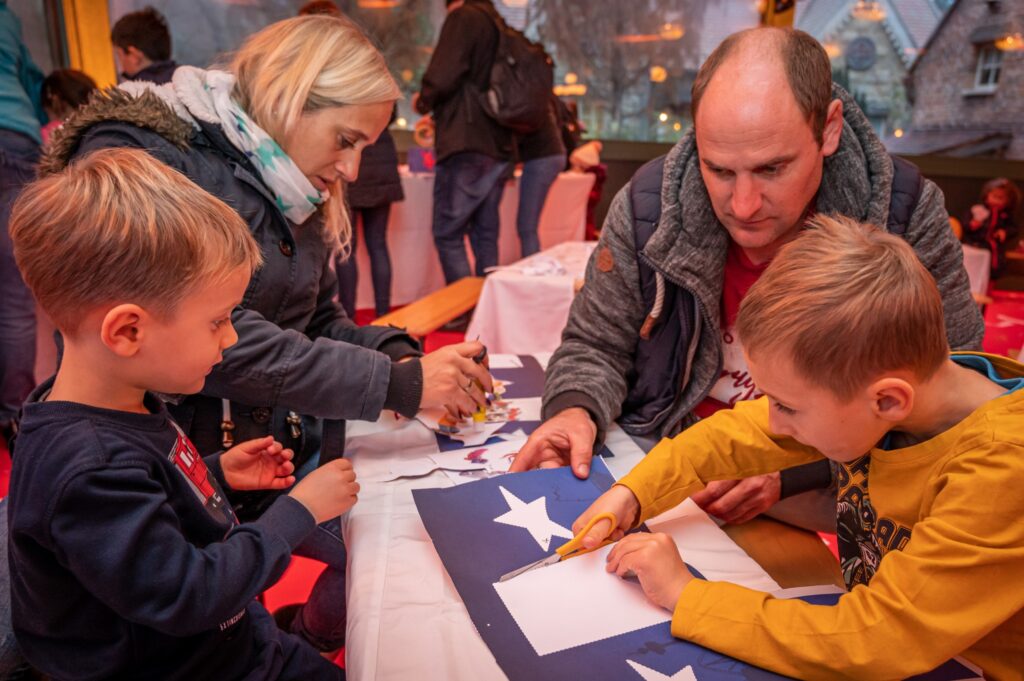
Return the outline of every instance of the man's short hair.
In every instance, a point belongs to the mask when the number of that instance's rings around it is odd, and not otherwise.
[[[760,37],[770,36],[775,39],[770,41],[777,51],[793,95],[819,144],[823,144],[823,134],[829,105],[832,99],[832,79],[831,62],[822,45],[808,33],[796,29],[775,27],[758,27],[731,34],[717,46],[701,66],[691,88],[691,114],[695,124],[700,102],[707,87],[716,72],[746,39],[752,38],[754,33],[760,33]]]
[[[102,305],[134,302],[165,318],[171,318],[179,302],[200,287],[216,282],[242,266],[254,269],[262,262],[259,248],[242,218],[222,201],[209,194],[181,174],[137,149],[100,149],[75,160],[62,171],[29,184],[16,201],[9,224],[17,264],[39,304],[63,333],[74,334],[85,315]]]
[[[784,246],[741,303],[737,325],[740,340],[749,356],[788,356],[799,374],[810,383],[825,388],[842,400],[848,400],[872,381],[887,372],[909,371],[921,381],[931,378],[948,356],[942,301],[934,279],[905,241],[878,228],[843,217],[817,216],[794,241]]]
[[[130,47],[136,47],[149,59],[154,62],[170,60],[171,56],[171,38],[166,19],[154,7],[146,7],[142,10],[124,15],[115,24],[112,30],[111,39],[114,45],[126,50]]]

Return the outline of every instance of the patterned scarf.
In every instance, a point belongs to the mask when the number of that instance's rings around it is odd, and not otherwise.
[[[316,189],[274,139],[255,123],[231,97],[236,78],[228,72],[181,66],[174,73],[171,82],[161,85],[149,82],[134,81],[121,84],[120,89],[137,96],[148,89],[165,101],[181,119],[199,129],[198,121],[220,126],[231,144],[249,159],[275,197],[278,207],[289,221],[300,225],[310,218],[326,197]]]

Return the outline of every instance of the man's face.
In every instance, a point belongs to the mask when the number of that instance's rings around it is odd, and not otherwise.
[[[747,355],[749,371],[756,384],[769,400],[769,424],[772,433],[791,437],[801,443],[816,449],[829,459],[841,462],[850,462],[864,455],[881,440],[890,428],[891,424],[878,418],[873,407],[874,403],[867,389],[848,400],[841,400],[832,392],[808,381],[798,374],[791,359],[783,353],[766,351],[764,355],[755,358]]]
[[[834,101],[830,110],[833,130],[826,126],[825,144],[819,144],[793,96],[783,73],[766,72],[753,83],[749,73],[733,75],[733,67],[727,62],[719,69],[706,89],[698,110],[695,131],[702,174],[715,214],[734,240],[754,262],[768,262],[780,246],[798,233],[820,184],[824,158],[836,150],[842,124],[841,101]]]

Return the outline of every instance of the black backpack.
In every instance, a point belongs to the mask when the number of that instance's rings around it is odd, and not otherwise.
[[[494,19],[498,33],[498,42],[490,74],[489,86],[480,96],[480,102],[485,112],[499,124],[519,135],[529,134],[541,128],[549,113],[549,105],[554,82],[554,63],[542,46],[529,40],[520,32],[510,28],[499,15],[493,15],[482,7],[477,7]]]

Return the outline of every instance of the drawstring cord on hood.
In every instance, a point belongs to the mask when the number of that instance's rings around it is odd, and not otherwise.
[[[651,332],[662,312],[665,293],[665,285],[664,276],[660,271],[655,271],[655,275],[656,293],[654,303],[641,328],[639,334],[641,339],[645,340],[649,340]]]

